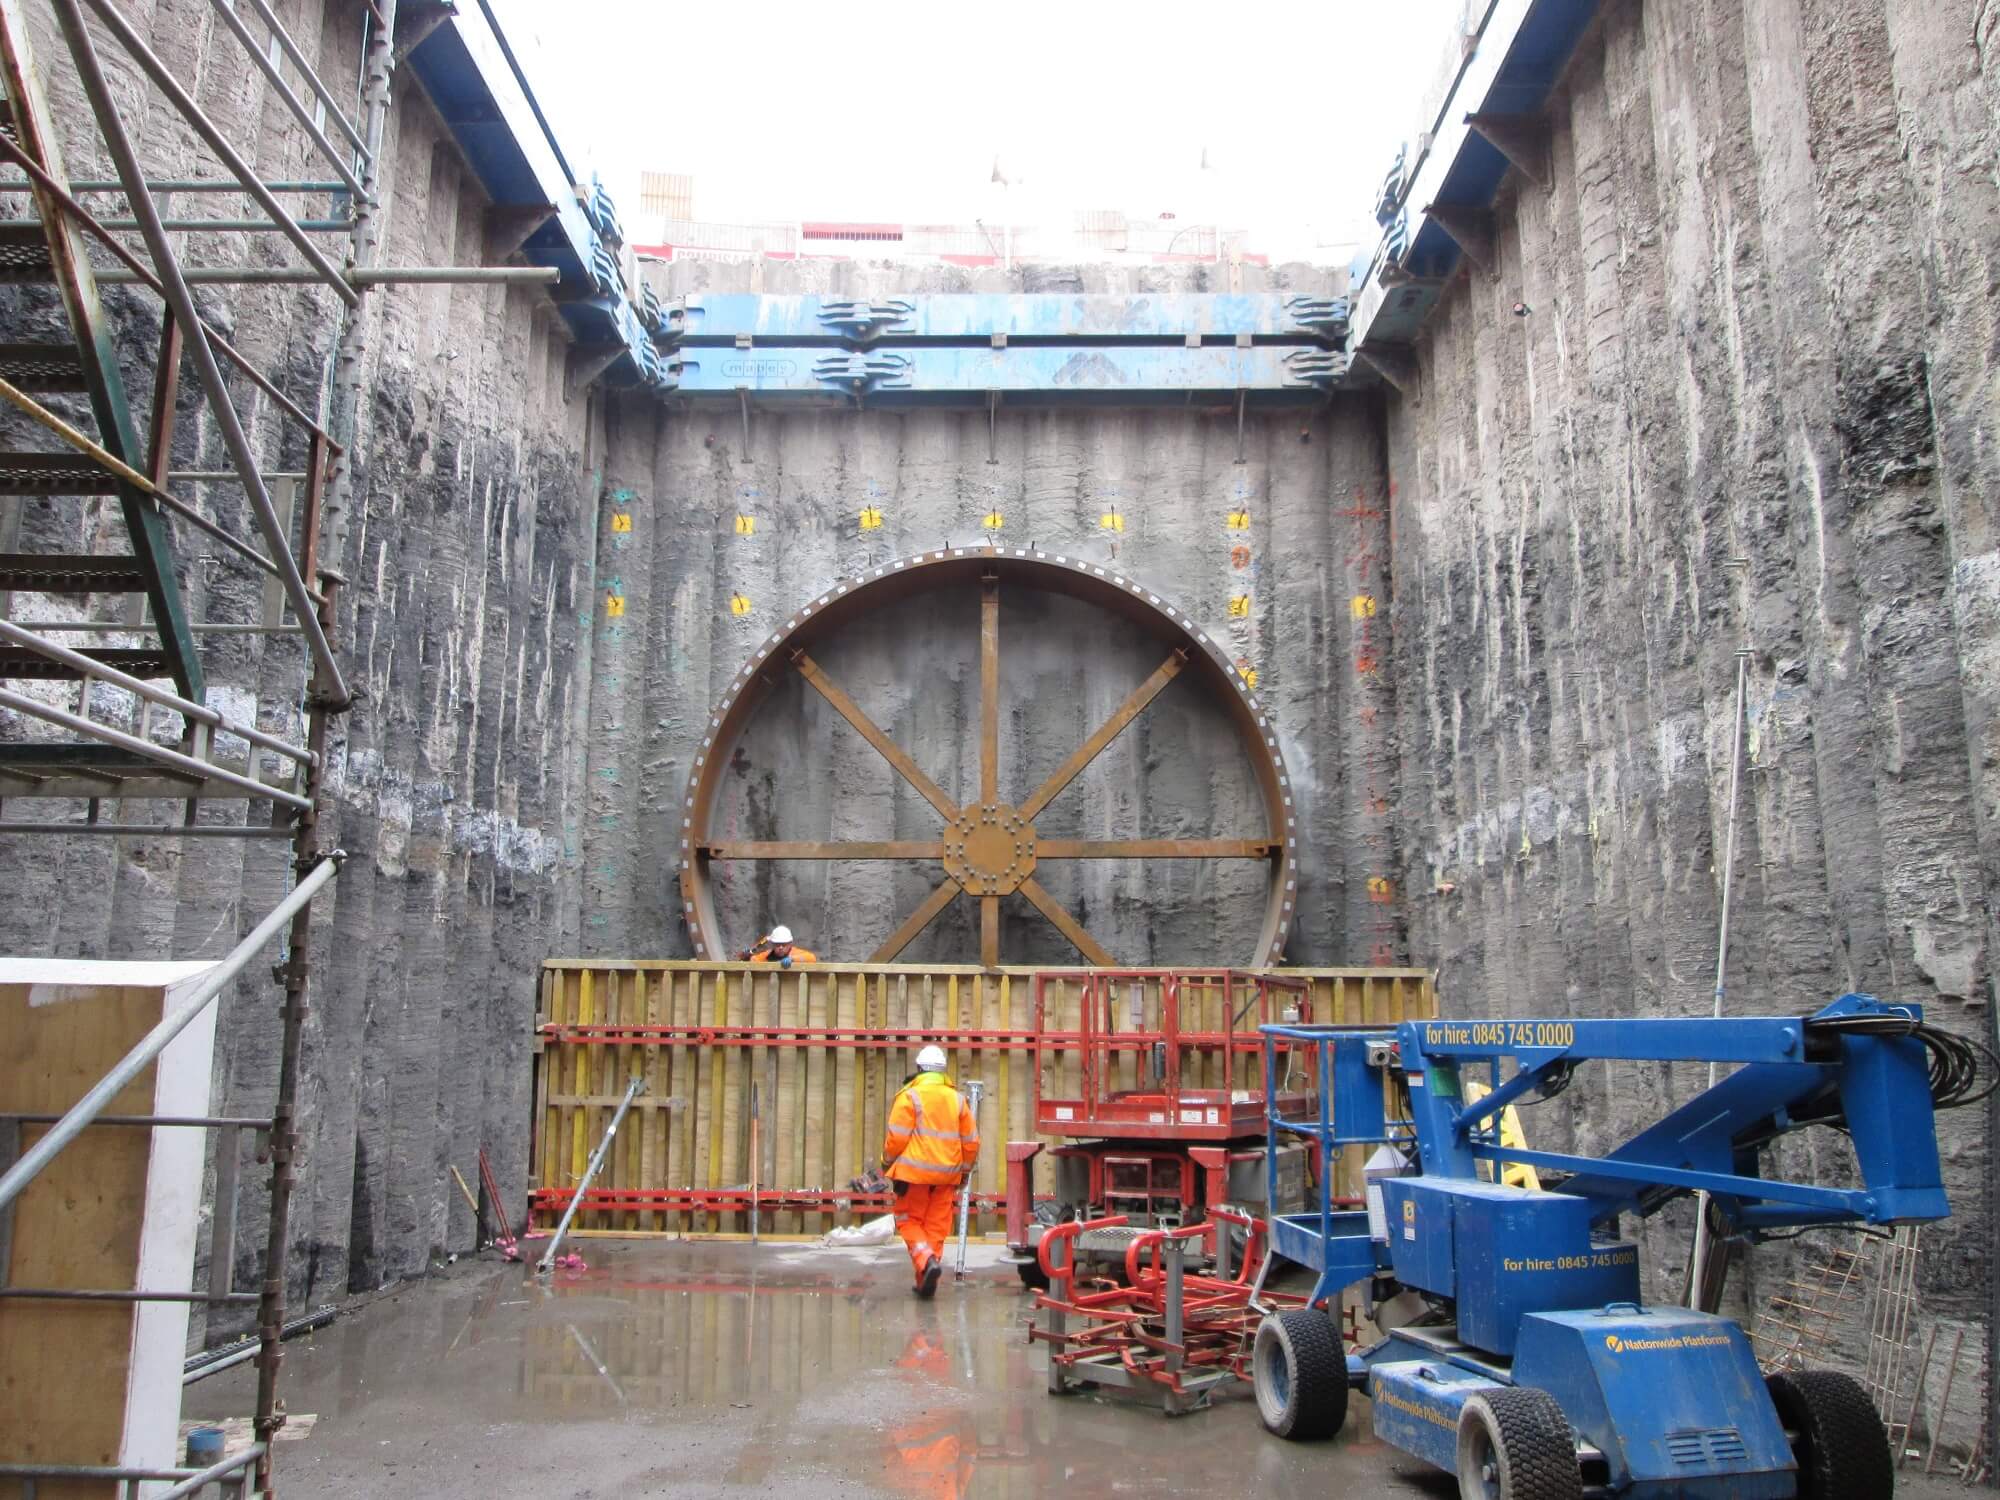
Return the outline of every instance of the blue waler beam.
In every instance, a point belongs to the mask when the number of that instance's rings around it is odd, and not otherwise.
[[[593,229],[560,150],[485,5],[460,9],[443,20],[411,53],[409,62],[492,203],[498,208],[551,208],[550,217],[523,244],[520,251],[530,263],[557,268],[561,277],[552,294],[577,343],[589,349],[623,349],[606,373],[615,382],[664,387],[665,367],[624,291],[617,263]]]
[[[1431,209],[1489,209],[1510,166],[1505,156],[1467,123],[1467,115],[1526,116],[1539,112],[1598,9],[1599,0],[1491,0],[1473,52],[1442,107],[1432,137],[1402,197],[1398,226],[1404,247],[1399,256],[1388,253],[1395,232],[1387,235],[1354,299],[1352,349],[1407,342],[1414,337],[1462,257],[1462,249]]]
[[[853,404],[858,398],[870,406],[981,405],[996,393],[1013,406],[1028,402],[1064,405],[1181,402],[1194,397],[1233,402],[1240,391],[1257,405],[1319,403],[1346,372],[1346,356],[1316,347],[1059,347],[1011,345],[1005,348],[922,347],[861,351],[815,348],[688,349],[678,359],[678,391],[682,396],[736,398],[741,391],[755,400],[788,404]]]
[[[1072,295],[1042,294],[1005,295],[945,294],[864,300],[745,294],[701,294],[667,310],[673,338],[686,347],[731,346],[742,337],[792,346],[883,346],[951,342],[989,344],[995,334],[1023,343],[1182,344],[1191,336],[1212,343],[1247,338],[1257,342],[1332,344],[1346,336],[1347,299],[1270,292],[1266,294]]]

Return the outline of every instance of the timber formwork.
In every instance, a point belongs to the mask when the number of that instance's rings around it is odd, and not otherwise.
[[[946,1046],[954,1078],[984,1080],[981,1159],[973,1183],[982,1231],[999,1227],[1008,1140],[1033,1140],[1036,1071],[1051,1095],[1079,1088],[1082,971],[1063,971],[1044,980],[1044,1024],[1036,1028],[1034,967],[819,964],[783,970],[755,962],[550,960],[543,969],[537,1028],[531,1206],[534,1223],[551,1226],[568,1205],[590,1155],[634,1075],[645,1082],[599,1176],[585,1194],[572,1233],[732,1234],[750,1231],[753,1195],[761,1234],[812,1234],[887,1211],[887,1199],[848,1186],[879,1159],[889,1106],[925,1041]],[[1437,1014],[1432,973],[1412,968],[1301,968],[1268,971],[1305,987],[1314,1022],[1379,1025]],[[1180,982],[1180,1019],[1197,1072],[1182,1075],[1188,1087],[1220,1086],[1225,1040],[1243,1059],[1260,1057],[1254,1007],[1232,1016],[1218,969],[1211,984]],[[1138,1033],[1159,1029],[1162,970],[1121,979]],[[1359,1152],[1335,1161],[1336,1193],[1360,1193]],[[1137,1047],[1118,1055],[1119,1087],[1134,1087],[1143,1062]],[[750,1157],[752,1106],[758,1111],[757,1158]]]

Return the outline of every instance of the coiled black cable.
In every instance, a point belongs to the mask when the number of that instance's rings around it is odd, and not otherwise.
[[[1879,1014],[1808,1020],[1810,1030],[1893,1036],[1914,1035],[1927,1048],[1930,1088],[1934,1109],[1948,1110],[1982,1102],[2000,1088],[2000,1055],[1984,1043],[1920,1021],[1909,1015]],[[1986,1064],[1986,1080],[1981,1087],[1981,1060]]]

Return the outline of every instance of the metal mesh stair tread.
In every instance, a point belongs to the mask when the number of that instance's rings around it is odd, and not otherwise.
[[[39,220],[0,221],[0,281],[11,282],[48,281],[53,279],[53,263],[45,233]]]
[[[137,678],[146,679],[170,677],[172,673],[169,655],[159,647],[143,648],[101,648],[82,651],[81,655]],[[0,680],[76,680],[80,674],[75,667],[28,649],[0,647]]]
[[[169,778],[196,784],[201,778],[121,747],[95,743],[50,741],[0,743],[0,771],[17,774],[58,776],[73,773],[117,777]]]
[[[109,495],[117,492],[119,481],[110,471],[81,453],[37,452],[0,452],[0,493],[48,495]]]
[[[0,342],[0,377],[25,390],[38,393],[83,392],[86,388],[79,352],[72,343]]]
[[[56,594],[128,593],[141,591],[146,583],[137,558],[125,554],[0,553],[0,590]]]

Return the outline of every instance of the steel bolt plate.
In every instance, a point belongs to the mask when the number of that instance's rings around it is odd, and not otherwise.
[[[1006,895],[1016,890],[1032,875],[1036,862],[1035,828],[1010,805],[997,803],[967,807],[944,834],[943,869],[970,895]]]

